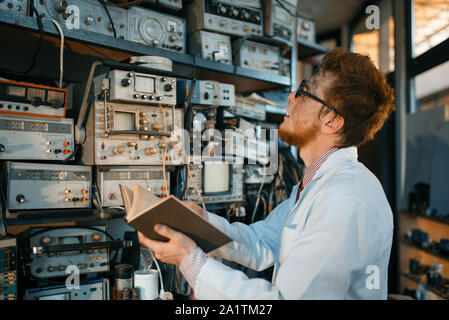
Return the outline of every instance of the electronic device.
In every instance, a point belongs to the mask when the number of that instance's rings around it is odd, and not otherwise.
[[[13,12],[24,15],[28,15],[29,9],[29,4],[28,0],[5,0],[0,2],[0,10],[7,10],[11,12]]]
[[[117,38],[128,39],[128,11],[125,9],[108,5],[106,11],[101,2],[93,0],[43,0],[41,1],[35,1],[35,6],[40,16],[56,20],[60,24],[66,26],[70,23],[72,28],[89,31],[110,36],[114,36],[113,27],[110,20],[114,23]],[[71,16],[75,18],[68,18]]]
[[[146,188],[158,196],[164,197],[169,191],[165,185],[164,181],[163,168],[155,166],[150,167],[146,166],[109,166],[107,167],[99,167],[97,171],[97,182],[102,202],[102,206],[106,207],[113,206],[123,206],[123,201],[120,189],[120,185],[124,185],[132,190],[134,184],[138,184]],[[170,180],[170,176],[168,172],[166,172],[166,179],[168,184]]]
[[[280,73],[283,77],[284,76],[290,77],[291,73],[291,61],[290,59],[281,57],[280,60]]]
[[[74,227],[50,228],[30,228],[20,235],[23,246],[23,259],[26,266],[25,270],[25,276],[30,275],[36,278],[68,277],[71,271],[75,270],[81,274],[108,272],[110,269],[110,250],[117,250],[130,245],[130,241],[114,240],[109,237],[105,226],[93,226],[91,227]]]
[[[313,43],[316,43],[315,22],[312,19],[305,16],[298,16],[297,19],[297,36],[298,40],[302,40]]]
[[[188,30],[206,30],[238,36],[248,36],[252,35],[263,36],[263,17],[262,10],[252,7],[246,7],[242,2],[232,1],[208,0],[194,0],[184,5],[188,15]],[[257,1],[249,1],[254,4]]]
[[[163,7],[177,11],[181,9],[182,9],[182,0],[144,0],[145,3],[147,3]]]
[[[83,151],[82,162],[87,165],[163,165],[165,154],[165,165],[179,165],[185,163],[187,155],[184,151],[183,118],[183,109],[172,107],[160,107],[151,106],[95,101],[92,105],[86,125],[86,138],[83,144]]]
[[[214,129],[216,123],[217,109],[212,107],[198,106],[192,106],[193,118],[192,127],[193,131],[198,132],[202,132],[207,129]]]
[[[294,16],[296,13],[296,0],[266,0],[265,3],[264,17],[265,19],[265,35],[284,42],[289,43],[294,40],[295,30],[295,23]]]
[[[72,152],[74,147],[74,137],[73,139],[74,130],[73,119],[32,119],[24,117],[16,117],[0,115],[0,160],[63,160],[69,156]]]
[[[410,273],[417,275],[426,274],[430,271],[430,266],[428,265],[422,265],[419,260],[412,258],[409,262]]]
[[[107,98],[109,101],[126,102],[141,104],[166,105],[176,105],[176,78],[140,73],[130,72],[119,70],[113,70],[105,74],[94,78],[95,95],[99,95],[108,90]]]
[[[59,118],[64,118],[65,116],[67,101],[67,89],[63,89],[54,87],[50,87],[21,82],[0,79],[0,114],[10,114]]]
[[[17,244],[15,238],[8,238],[0,240],[0,300],[17,300]]]
[[[247,7],[259,9],[262,9],[262,1],[260,0],[222,0],[221,2],[227,3],[227,4],[231,5]]]
[[[252,41],[245,40],[241,44],[238,39],[234,44],[240,47],[236,55],[236,59],[235,61],[238,66],[262,71],[274,74],[279,74],[280,64],[280,49],[277,47],[264,44]]]
[[[205,59],[221,63],[232,64],[232,55],[231,40],[230,36],[206,31],[200,30],[189,35],[188,39],[189,41],[189,54],[196,56],[199,56]]]
[[[405,238],[405,239],[409,240],[414,244],[417,246],[425,248],[429,246],[430,244],[430,239],[429,234],[419,229],[414,229],[406,233]]]
[[[266,174],[264,171],[264,167],[254,164],[248,164],[244,166],[244,183],[247,184],[259,184],[263,182],[264,184],[268,184],[272,182],[275,178],[274,174]]]
[[[426,183],[419,182],[414,185],[413,190],[409,194],[409,201],[408,205],[409,207],[409,211],[412,212],[422,214],[427,214],[430,206],[430,185]]]
[[[199,190],[205,203],[216,203],[237,202],[243,200],[243,164],[236,161],[231,163],[220,160],[211,159],[205,160],[200,164],[190,164],[190,171],[194,182],[189,177],[187,188],[187,195],[186,199],[199,203],[201,203],[200,199],[194,185],[194,183]]]
[[[25,300],[110,300],[110,291],[109,280],[105,278],[99,279],[84,283],[80,283],[79,288],[69,288],[64,285],[40,288],[34,288],[26,290],[25,295]]]
[[[226,106],[235,106],[235,89],[234,84],[227,84],[209,80],[197,80],[192,97],[191,102],[192,105]],[[178,80],[177,91],[178,103],[182,103],[186,100],[189,91],[192,85],[192,80]]]
[[[186,28],[185,19],[175,16],[168,15],[163,13],[134,6],[128,9],[129,19],[129,40],[132,41],[181,53],[186,53]]]
[[[239,96],[235,98],[235,106],[230,106],[229,111],[236,115],[242,116],[248,118],[256,120],[265,121],[266,119],[266,114],[265,105],[258,103],[244,97]]]
[[[437,243],[437,247],[441,255],[443,255],[449,257],[449,239],[441,238]]]
[[[7,206],[9,210],[55,209],[84,208],[91,208],[91,197],[92,177],[91,167],[87,166],[64,165],[12,162],[6,162],[7,178]]]

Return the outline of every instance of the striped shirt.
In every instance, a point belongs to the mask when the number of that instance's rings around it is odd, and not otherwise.
[[[321,166],[327,159],[331,154],[338,150],[338,148],[334,147],[332,147],[324,152],[318,157],[314,160],[310,166],[306,168],[297,193],[296,201],[298,201],[300,192],[305,188],[308,186],[308,185],[312,180],[315,174]]]
[[[186,280],[192,288],[195,288],[196,280],[201,268],[206,262],[208,258],[207,256],[201,248],[197,247],[182,261],[179,267],[180,271]],[[334,147],[329,149],[322,153],[319,157],[315,159],[312,163],[305,171],[299,188],[298,187],[297,200],[298,200],[300,191],[304,189],[312,180],[315,174],[321,166],[331,154],[339,149]]]

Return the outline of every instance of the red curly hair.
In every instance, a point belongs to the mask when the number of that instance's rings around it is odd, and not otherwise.
[[[373,140],[376,133],[380,130],[384,123],[395,109],[393,89],[389,86],[383,73],[377,69],[371,59],[367,56],[347,51],[341,48],[336,48],[326,54],[325,55],[317,72],[322,75],[330,75],[333,79],[332,84],[325,91],[325,100],[339,110],[345,120],[344,125],[340,132],[342,138],[339,147],[360,146],[368,141]],[[321,112],[330,111],[328,108],[323,108]]]

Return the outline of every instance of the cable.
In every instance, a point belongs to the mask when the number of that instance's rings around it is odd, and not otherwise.
[[[162,161],[163,169],[163,175],[165,190],[166,195],[168,196],[169,194],[167,181],[166,176],[166,169],[165,171],[166,166],[166,162],[167,144],[167,138],[168,137],[164,136],[164,140],[165,144],[164,152]],[[164,132],[167,132],[166,127],[166,121],[165,112],[162,106],[160,105],[158,105],[162,113],[163,123],[164,128]]]
[[[37,56],[39,53],[42,47],[43,39],[44,35],[43,28],[42,20],[39,14],[34,5],[34,0],[31,0],[30,3],[31,9],[35,14],[37,18],[37,22],[39,30],[40,35],[39,40],[38,47],[33,55],[32,62],[31,66],[23,73],[28,73],[34,68],[36,64]]]
[[[286,7],[285,6],[280,0],[275,0],[284,10],[288,12],[288,14],[294,17],[301,17],[296,14],[294,14]]]
[[[125,3],[115,3],[111,1],[107,1],[105,2],[113,6],[123,8],[129,8],[133,6],[135,6],[145,1],[146,0],[138,0],[134,1]]]
[[[56,27],[60,35],[61,40],[60,43],[60,58],[59,56],[60,61],[60,65],[59,84],[59,88],[62,88],[63,74],[63,62],[64,42],[64,35],[61,27],[57,21],[53,19],[45,18],[46,19],[52,22]]]
[[[114,38],[117,38],[117,35],[114,23],[113,22],[112,18],[108,9],[105,3],[101,0],[99,0],[99,1],[105,10],[107,14],[109,20],[111,24],[114,36]]]
[[[164,287],[164,283],[162,277],[162,273],[158,262],[154,255],[152,250],[150,248],[149,251],[156,265],[156,267],[159,273],[159,278],[161,283],[160,298],[162,298],[162,296],[165,292]]]
[[[188,162],[187,164],[187,169],[188,175],[191,180],[194,187],[196,191],[197,192],[201,202],[204,210],[207,211],[205,205],[203,198],[200,191],[199,190],[195,182],[195,181],[192,176],[190,170],[190,166]]]
[[[263,167],[263,174],[262,181],[260,185],[260,187],[258,193],[257,199],[253,211],[251,219],[251,223],[254,222],[255,215],[258,207],[261,195],[262,190],[264,185],[265,175],[265,167]]]

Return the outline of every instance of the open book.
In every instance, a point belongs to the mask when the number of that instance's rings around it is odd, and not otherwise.
[[[126,214],[125,218],[128,224],[148,237],[154,240],[163,241],[169,240],[153,231],[155,224],[163,224],[183,233],[195,241],[198,246],[206,253],[214,250],[223,245],[228,243],[233,240],[216,228],[206,220],[198,215],[184,204],[179,199],[172,195],[165,198],[159,198],[145,188],[136,184],[133,191],[121,184],[120,187],[125,207]]]

